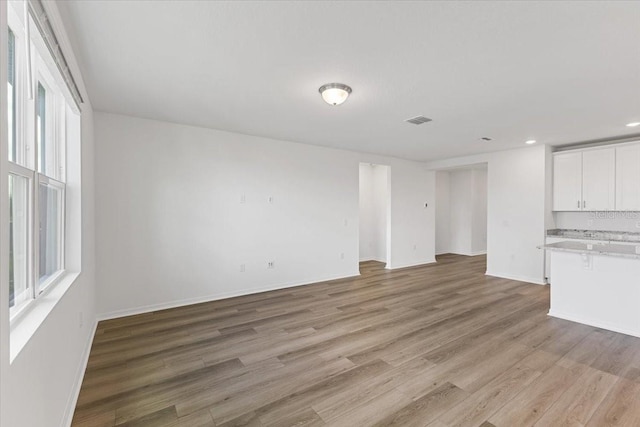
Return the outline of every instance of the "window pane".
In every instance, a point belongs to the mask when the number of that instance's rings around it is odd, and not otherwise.
[[[17,151],[16,140],[16,72],[15,37],[13,32],[9,29],[8,34],[8,85],[7,89],[8,97],[8,139],[9,161],[16,162],[17,158],[16,149]]]
[[[39,287],[46,285],[46,281],[55,273],[62,269],[62,190],[51,185],[40,183],[39,190]]]
[[[41,173],[46,174],[47,146],[47,137],[48,139],[46,121],[46,90],[39,81],[38,83],[36,113],[36,135],[38,150],[38,171]]]
[[[9,219],[10,223],[9,230],[9,307],[16,307],[30,298],[28,275],[28,241],[29,183],[29,179],[11,174],[9,176]]]

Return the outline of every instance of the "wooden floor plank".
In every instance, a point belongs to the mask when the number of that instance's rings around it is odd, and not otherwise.
[[[427,425],[434,427],[539,425],[640,426],[640,339],[549,317],[549,287],[486,276],[486,256],[442,255],[436,264],[387,271],[379,262],[362,262],[360,276],[188,306],[99,322],[73,420],[75,427],[108,427],[119,425],[174,427],[252,426]]]

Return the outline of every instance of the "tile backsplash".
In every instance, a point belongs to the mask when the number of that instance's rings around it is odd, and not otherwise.
[[[622,212],[605,211],[601,212],[553,212],[555,228],[562,229],[602,230],[611,231],[640,232],[640,212]]]

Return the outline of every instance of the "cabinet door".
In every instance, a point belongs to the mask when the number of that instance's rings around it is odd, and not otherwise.
[[[555,154],[553,160],[553,210],[558,211],[577,211],[581,210],[582,202],[582,152],[568,152],[564,153]]]
[[[583,152],[582,206],[582,210],[591,211],[609,211],[615,209],[615,148],[604,148],[606,149],[588,150]]]
[[[616,210],[623,211],[640,211],[640,144],[625,146],[616,148]]]

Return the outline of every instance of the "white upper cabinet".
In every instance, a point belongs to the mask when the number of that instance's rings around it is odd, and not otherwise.
[[[589,211],[610,211],[615,210],[615,148],[587,150],[583,152],[582,187],[582,210]]]
[[[560,211],[578,211],[582,209],[582,152],[567,152],[554,155],[553,170],[553,210]]]
[[[616,148],[602,148],[563,152],[554,154],[553,175],[553,211],[607,211],[616,209]]]
[[[621,211],[640,211],[640,144],[620,146],[616,148],[616,210]]]

